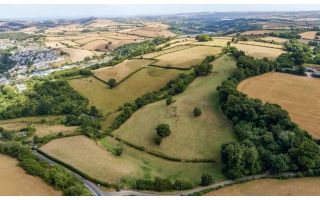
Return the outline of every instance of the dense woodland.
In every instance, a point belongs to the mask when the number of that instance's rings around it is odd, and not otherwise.
[[[237,60],[237,70],[218,88],[220,105],[223,111],[229,119],[233,122],[235,132],[240,142],[224,144],[221,150],[221,155],[223,166],[223,170],[226,176],[233,179],[249,175],[258,174],[265,172],[279,173],[284,172],[301,172],[308,175],[316,175],[320,174],[320,147],[311,137],[306,131],[300,129],[290,118],[287,112],[277,105],[268,103],[264,104],[261,100],[248,98],[246,95],[237,90],[237,85],[242,81],[250,77],[259,75],[267,72],[276,70],[283,67],[283,62],[273,61],[266,59],[255,59],[234,48],[227,49]]]

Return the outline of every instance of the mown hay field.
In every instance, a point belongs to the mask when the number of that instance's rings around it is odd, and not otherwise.
[[[214,62],[213,73],[207,76],[199,78],[189,85],[185,92],[173,98],[175,102],[167,107],[165,101],[156,102],[145,106],[135,113],[118,129],[113,132],[118,138],[139,146],[143,146],[147,150],[162,155],[183,159],[214,159],[219,162],[221,144],[236,140],[232,130],[231,125],[220,110],[218,104],[218,100],[216,88],[229,76],[236,67],[235,62],[231,57],[223,56]],[[165,123],[169,124],[172,134],[163,140],[159,147],[153,142],[156,135],[155,129],[160,123]],[[198,117],[193,117],[193,110],[197,105],[202,111],[202,115]]]
[[[157,46],[158,48],[162,48],[166,49],[181,45],[186,45],[192,43],[196,41],[195,38],[180,38],[176,39],[173,39],[163,44]],[[165,46],[170,45],[167,47]]]
[[[231,38],[225,37],[220,37],[222,38],[215,37],[217,38],[212,38],[212,41],[204,42],[195,42],[191,44],[196,45],[214,46],[225,47],[227,44],[227,42],[231,41]]]
[[[144,67],[154,62],[153,60],[141,59],[134,59],[130,60],[126,60],[114,66],[110,66],[98,69],[93,71],[94,75],[100,79],[106,81],[112,78],[119,82],[126,78],[127,77],[131,74]]]
[[[41,150],[52,156],[69,164],[87,174],[97,179],[113,183],[119,183],[120,179],[129,181],[138,178],[153,178],[159,176],[165,178],[186,180],[198,185],[201,175],[205,172],[216,176],[218,180],[224,178],[218,166],[210,163],[188,163],[169,161],[153,156],[141,151],[128,146],[124,146],[123,153],[119,158],[109,151],[120,146],[119,142],[109,137],[100,140],[98,145],[92,140],[84,136],[76,136],[54,140],[41,147]]]
[[[248,95],[249,97],[261,99],[263,101],[277,104],[289,112],[289,114],[293,121],[297,123],[302,128],[306,130],[316,138],[320,138],[320,92],[320,80],[314,78],[304,77],[281,73],[276,73],[274,72],[251,78],[239,83],[238,90]]]
[[[171,53],[166,54],[156,57],[158,61],[153,65],[165,67],[171,68],[170,67],[185,69],[187,69],[195,65],[200,64],[205,57],[211,55],[216,55],[220,53],[221,49],[220,47],[201,46],[198,46],[190,48],[184,50],[178,51]]]
[[[315,39],[317,31],[308,31],[306,32],[300,33],[301,38],[304,39],[312,40]]]
[[[183,45],[178,45],[180,46],[176,46],[160,51],[158,51],[142,55],[143,58],[155,58],[159,56],[174,52],[190,48],[193,46]]]
[[[244,183],[228,186],[218,190],[210,192],[205,195],[212,196],[320,196],[320,189],[319,191],[320,184],[320,179],[317,177],[307,178],[295,178],[282,180],[276,179],[266,179],[256,180]]]
[[[260,42],[252,41],[241,41],[237,43],[242,44],[255,46],[268,47],[270,48],[283,49],[283,46],[281,45],[269,43]]]
[[[284,43],[290,40],[288,39],[276,37],[267,36],[269,37],[261,37],[260,39],[265,41],[272,42],[272,41],[280,43]]]
[[[276,58],[283,53],[285,53],[285,51],[281,49],[270,48],[266,47],[257,46],[241,44],[232,44],[232,46],[233,46],[240,50],[244,51],[247,55],[252,56],[256,58],[262,58],[266,57],[271,59],[275,59]]]
[[[28,174],[21,168],[17,166],[18,162],[17,160],[6,155],[0,154],[0,196],[55,196],[62,195],[61,191],[56,190],[47,184],[39,178]]]
[[[73,48],[62,48],[61,50],[69,55],[70,58],[72,62],[76,62],[84,60],[87,57],[91,57],[95,55],[95,54],[90,51],[86,50],[79,49]]]
[[[131,102],[146,93],[158,90],[165,86],[168,82],[182,72],[178,70],[170,69],[164,69],[152,67],[146,67],[140,70],[122,82],[114,88],[110,89],[108,85],[100,81],[93,77],[89,77],[69,80],[70,85],[76,90],[89,99],[90,105],[94,105],[99,109],[105,114],[109,113],[114,112],[122,105],[127,102]]]

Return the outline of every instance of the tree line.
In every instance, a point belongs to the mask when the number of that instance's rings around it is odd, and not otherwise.
[[[219,103],[223,112],[233,123],[235,133],[240,141],[222,145],[221,152],[222,165],[224,174],[229,178],[235,178],[267,172],[277,173],[293,171],[314,174],[320,174],[320,150],[319,146],[306,131],[300,129],[290,118],[287,111],[283,110],[280,106],[268,103],[263,103],[261,100],[249,98],[244,94],[237,90],[237,85],[245,79],[281,68],[281,63],[267,59],[256,59],[245,55],[244,51],[239,51],[232,46],[228,50],[231,55],[237,59],[237,68],[230,77],[217,88],[219,95]]]

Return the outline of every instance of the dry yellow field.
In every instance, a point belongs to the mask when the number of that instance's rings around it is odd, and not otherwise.
[[[21,168],[17,166],[18,162],[17,160],[6,155],[0,154],[0,196],[45,196],[62,195],[61,192],[54,189],[50,186],[37,177],[32,176],[28,174]]]
[[[241,44],[232,44],[232,46],[234,46],[238,49],[244,51],[247,55],[252,56],[256,58],[262,58],[266,57],[271,59],[275,59],[276,58],[283,53],[285,53],[285,51],[281,49],[270,48],[266,47],[257,46]]]
[[[154,65],[166,67],[173,67],[177,68],[186,69],[198,64],[207,56],[212,55],[216,55],[220,53],[221,49],[220,47],[201,46],[198,46],[194,47],[179,51],[167,54],[162,55],[155,58],[158,60]]]
[[[320,196],[320,177],[313,177],[311,178],[296,178],[283,180],[273,179],[268,179],[256,180],[249,182],[229,186],[210,192],[205,195],[212,196]]]
[[[267,41],[269,42],[273,42],[272,41],[280,43],[284,43],[290,40],[284,38],[274,37],[269,36],[267,37],[263,37],[259,39]]]
[[[218,46],[222,47],[226,46],[228,41],[231,41],[231,38],[227,38],[226,37],[222,38],[212,38],[212,41],[204,42],[195,42],[191,44],[198,45],[214,46]]]
[[[306,31],[308,32],[304,32],[299,35],[302,37],[302,39],[306,39],[311,40],[315,39],[317,31]]]
[[[306,130],[316,138],[320,138],[320,92],[320,80],[313,78],[297,76],[281,73],[268,73],[263,75],[251,78],[244,81],[239,84],[238,89],[250,97],[261,99],[262,101],[266,102],[268,101],[272,103],[278,104],[288,111],[291,118],[295,122],[302,128]]]
[[[172,37],[176,35],[167,29],[169,28],[165,25],[160,23],[145,23],[145,26],[141,28],[137,28],[129,29],[121,31],[119,32],[123,33],[135,35],[143,37],[156,37],[160,36],[167,37]]]
[[[71,165],[97,179],[106,181],[115,182],[124,176],[138,177],[139,167],[131,164],[125,160],[119,159],[103,149],[96,145],[96,143],[84,136],[76,136],[74,137],[70,137],[54,140],[41,147],[41,150],[52,156],[65,162]]]
[[[62,48],[61,50],[69,55],[70,58],[72,62],[76,62],[84,60],[87,57],[91,57],[95,55],[95,54],[90,51],[86,50],[71,48]]]
[[[283,46],[282,45],[267,43],[262,42],[250,41],[242,41],[237,43],[242,44],[255,46],[258,46],[272,48],[283,49]]]
[[[118,83],[119,82],[121,81],[131,74],[155,61],[152,60],[140,59],[134,59],[130,60],[126,60],[114,66],[111,66],[98,69],[93,71],[94,75],[103,80],[106,81],[112,78],[116,79]]]
[[[159,48],[164,47],[165,50],[166,49],[170,48],[181,45],[186,45],[192,43],[196,41],[195,38],[179,38],[177,39],[173,39],[163,44],[156,46]],[[163,46],[168,45],[169,44],[168,48]]]
[[[83,49],[93,51],[99,50],[100,51],[105,51],[107,48],[107,46],[109,43],[110,42],[102,39],[97,39],[99,40],[94,40],[87,43],[81,47]]]
[[[181,45],[177,46],[171,47],[161,51],[152,52],[152,53],[145,54],[141,57],[146,58],[155,58],[159,56],[173,52],[179,51],[185,49],[190,48],[193,46],[184,45]]]

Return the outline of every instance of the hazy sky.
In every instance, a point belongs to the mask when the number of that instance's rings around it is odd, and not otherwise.
[[[75,18],[92,16],[101,17],[133,16],[138,15],[148,15],[171,14],[179,13],[198,12],[235,11],[297,11],[316,10],[320,10],[320,5],[251,5],[225,5],[219,4],[221,5],[0,5],[0,19],[37,19],[60,18]]]

